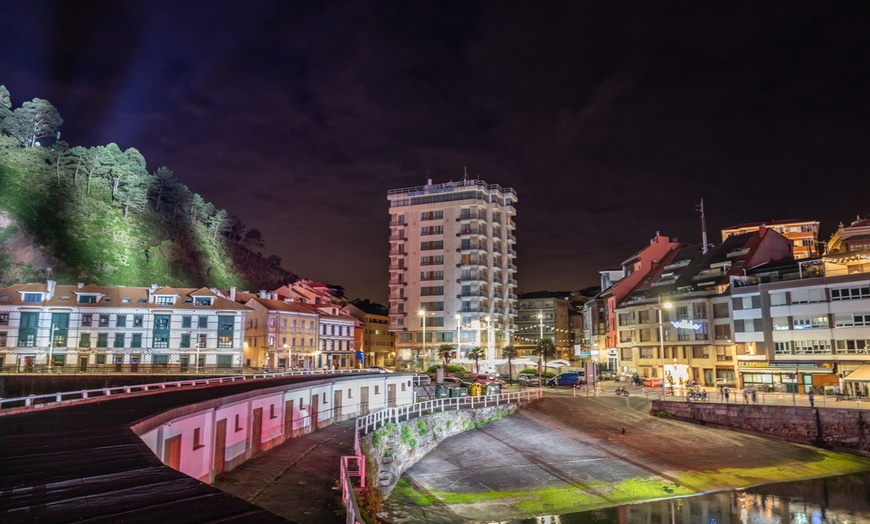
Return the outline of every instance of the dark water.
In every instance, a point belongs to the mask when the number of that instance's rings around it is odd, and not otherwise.
[[[624,506],[601,510],[527,519],[515,522],[525,524],[572,524],[589,523],[610,524],[803,524],[870,524],[870,472],[815,480],[770,484],[744,490],[734,490],[705,495]]]

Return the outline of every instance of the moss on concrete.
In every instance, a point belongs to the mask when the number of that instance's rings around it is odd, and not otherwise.
[[[589,484],[560,488],[551,487],[535,490],[507,491],[492,491],[473,493],[460,493],[436,490],[429,492],[418,491],[405,479],[400,480],[391,496],[391,504],[406,504],[426,506],[441,504],[454,507],[455,512],[461,515],[467,513],[457,506],[478,506],[498,502],[513,506],[518,514],[527,517],[548,514],[557,514],[592,510],[645,501],[683,496],[729,488],[738,488],[773,482],[800,480],[867,471],[870,466],[870,459],[851,455],[819,450],[819,460],[807,462],[795,462],[756,468],[725,468],[709,471],[691,471],[669,474],[675,481],[666,480],[660,477],[631,478],[615,483],[598,482]]]

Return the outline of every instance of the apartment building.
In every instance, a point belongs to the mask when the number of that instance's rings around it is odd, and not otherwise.
[[[424,367],[437,358],[437,348],[445,343],[457,346],[461,355],[475,345],[485,348],[488,360],[496,358],[499,349],[508,343],[515,313],[516,298],[514,217],[516,213],[517,194],[514,190],[467,177],[459,181],[435,184],[430,180],[423,186],[390,190],[387,196],[390,206],[390,266],[390,330],[395,333],[397,357],[402,367]]]
[[[600,271],[602,292],[592,298],[584,304],[584,345],[590,348],[590,352],[597,351],[597,362],[602,370],[619,371],[619,356],[616,308],[660,263],[663,258],[674,249],[687,246],[657,233],[649,245],[622,262],[619,268]]]
[[[540,338],[548,338],[553,341],[556,351],[555,358],[568,360],[574,358],[573,348],[571,344],[571,325],[569,315],[570,299],[570,292],[537,291],[522,294],[518,297],[514,336],[514,344],[520,356],[534,355]]]
[[[247,366],[259,368],[264,367],[269,371],[281,372],[296,369],[316,369],[323,365],[317,359],[319,314],[304,305],[268,298],[263,296],[238,293],[239,299],[249,298],[243,303],[252,310],[247,316],[245,334],[245,360]]]
[[[367,300],[353,300],[343,309],[347,314],[355,318],[362,323],[362,329],[358,331],[362,332],[360,350],[364,353],[366,366],[376,365],[388,368],[395,368],[395,353],[394,334],[389,329],[389,307]]]
[[[832,254],[821,259],[753,270],[746,275],[733,278],[732,298],[735,340],[745,348],[738,356],[738,370],[743,384],[754,388],[806,393],[811,387],[866,396],[870,382],[870,251]]]
[[[828,252],[831,253],[841,254],[870,251],[870,219],[863,219],[860,216],[847,227],[840,223],[837,231],[833,234],[831,239],[828,243]]]
[[[763,228],[753,232],[729,237],[720,245],[704,251],[701,245],[675,247],[658,260],[657,264],[616,307],[619,371],[673,384],[695,380],[706,386],[738,386],[737,361],[745,348],[734,339],[730,308],[731,300],[730,291],[731,277],[743,275],[746,269],[784,260],[792,260],[792,242],[771,229]]]
[[[723,243],[730,236],[756,231],[761,227],[770,228],[792,241],[793,245],[794,258],[799,259],[815,257],[825,253],[825,243],[818,241],[819,221],[812,221],[793,219],[773,220],[765,222],[756,222],[740,224],[721,230]]]
[[[42,370],[87,372],[99,368],[110,367],[119,372],[138,372],[140,367],[171,368],[180,372],[238,370],[243,366],[243,334],[245,317],[249,309],[206,288],[136,287],[87,285],[58,285],[53,281],[42,283],[20,284],[0,289],[0,369],[21,372]]]

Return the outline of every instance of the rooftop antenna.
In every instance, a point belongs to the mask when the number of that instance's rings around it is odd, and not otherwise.
[[[703,197],[699,205],[695,206],[695,210],[700,212],[701,216],[702,236],[702,254],[706,254],[708,246],[707,241],[706,221],[705,219],[704,204]]]
[[[468,180],[467,167],[468,166],[464,166],[464,175],[462,179],[463,180]]]

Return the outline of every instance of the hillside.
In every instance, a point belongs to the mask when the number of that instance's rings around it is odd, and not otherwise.
[[[114,144],[89,148],[75,147],[50,139],[52,147],[43,147],[33,138],[13,135],[12,114],[7,101],[5,113],[0,112],[0,282],[0,286],[24,282],[43,281],[49,276],[60,283],[86,282],[107,285],[147,286],[153,283],[184,287],[211,287],[249,289],[271,289],[296,279],[295,275],[281,267],[278,257],[266,257],[256,250],[265,246],[258,230],[245,231],[245,225],[224,210],[218,209],[175,179],[173,173],[165,166],[149,173],[144,157],[133,148],[122,151]],[[0,107],[4,102],[0,85]]]

